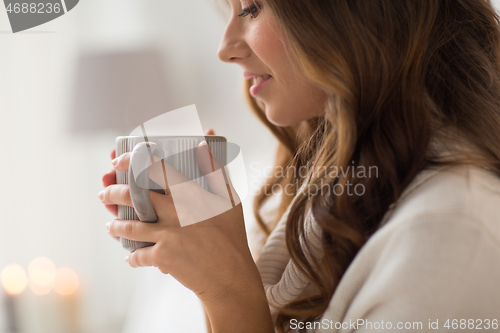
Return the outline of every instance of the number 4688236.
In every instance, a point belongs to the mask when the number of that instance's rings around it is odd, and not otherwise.
[[[54,3],[56,4],[48,3],[10,3],[5,10],[9,13],[17,13],[15,14],[21,13],[28,14],[26,13],[36,14],[34,13],[47,14],[56,13],[56,14],[60,13],[62,9],[60,3]]]

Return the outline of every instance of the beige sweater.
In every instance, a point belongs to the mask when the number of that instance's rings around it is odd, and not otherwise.
[[[380,228],[368,241],[356,256],[341,280],[328,308],[319,322],[303,324],[310,332],[354,332],[417,331],[450,332],[455,327],[462,332],[480,328],[487,332],[500,332],[498,325],[500,318],[500,180],[492,173],[481,168],[460,166],[434,170],[423,170],[406,189],[400,199],[386,214]],[[287,212],[277,226],[266,243],[257,262],[273,315],[278,308],[304,294],[314,291],[292,262],[286,248],[284,227]],[[321,256],[319,229],[310,214],[306,220],[306,242],[313,247],[311,256]],[[291,328],[303,327],[295,322],[291,322]]]

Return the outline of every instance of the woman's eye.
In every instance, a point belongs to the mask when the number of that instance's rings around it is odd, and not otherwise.
[[[251,20],[252,19],[256,18],[259,13],[261,9],[255,4],[250,7],[243,9],[242,13],[237,16],[241,17],[245,17],[249,15],[250,15]]]

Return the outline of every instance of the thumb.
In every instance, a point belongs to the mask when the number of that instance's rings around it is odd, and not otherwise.
[[[205,131],[205,135],[215,135],[215,134],[214,130],[210,128],[211,129],[209,129]]]
[[[198,164],[203,174],[207,180],[211,192],[219,196],[230,200],[233,207],[241,202],[232,185],[224,166],[213,156],[210,147],[205,140],[198,145],[196,152]]]

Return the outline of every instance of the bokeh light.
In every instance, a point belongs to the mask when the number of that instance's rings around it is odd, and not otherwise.
[[[0,274],[0,279],[3,286],[6,291],[9,295],[15,295],[19,294],[23,292],[27,285],[28,278],[26,273],[23,267],[17,264],[11,264],[3,268]]]
[[[37,295],[44,295],[49,293],[52,289],[54,284],[54,280],[56,275],[56,268],[54,263],[49,259],[44,257],[40,257],[34,259],[30,264],[28,268],[29,284],[31,290]]]
[[[57,271],[54,283],[54,289],[58,294],[67,296],[75,293],[79,285],[79,281],[78,276],[72,269],[68,268],[61,268],[57,270]]]

